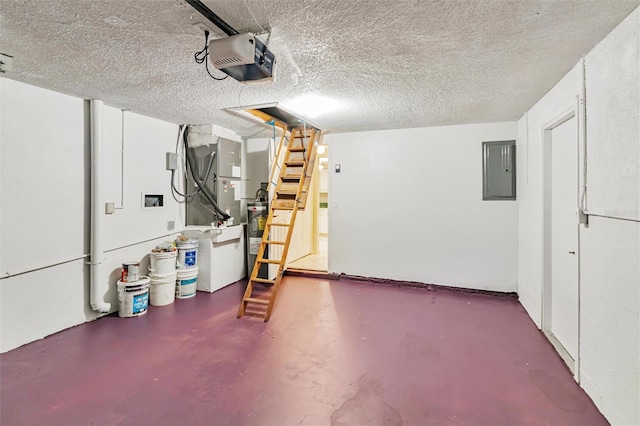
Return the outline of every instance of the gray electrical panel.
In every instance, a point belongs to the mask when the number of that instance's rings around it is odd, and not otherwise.
[[[499,141],[483,142],[482,146],[483,148],[482,158],[483,162],[483,200],[516,200],[515,147],[516,149],[515,140],[508,141]]]
[[[241,175],[241,143],[224,139],[218,139],[214,143],[197,146],[189,149],[195,163],[195,172],[211,191],[219,208],[233,218],[233,225],[240,225],[240,216],[242,190]],[[216,218],[215,209],[209,200],[200,193],[188,201],[186,209],[187,215],[187,225],[209,226]],[[188,192],[193,192],[197,190],[197,186],[192,177],[191,171],[189,171],[187,181]]]

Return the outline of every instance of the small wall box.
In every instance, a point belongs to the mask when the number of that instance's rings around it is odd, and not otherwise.
[[[164,206],[164,194],[152,194],[142,193],[142,209],[152,209],[159,208]]]

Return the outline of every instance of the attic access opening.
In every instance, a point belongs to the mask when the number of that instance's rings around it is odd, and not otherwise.
[[[318,127],[305,118],[298,115],[288,110],[277,103],[272,103],[246,106],[227,108],[224,110],[230,113],[261,124],[271,127],[273,119],[276,127],[289,129],[302,128],[306,127],[308,129],[314,128],[321,131]]]

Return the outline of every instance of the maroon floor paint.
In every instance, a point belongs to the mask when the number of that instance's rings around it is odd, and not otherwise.
[[[277,425],[433,424],[456,425],[520,425],[524,424],[577,425],[608,424],[591,401],[573,380],[566,367],[515,299],[375,285],[349,280],[333,281],[285,276],[274,313],[268,324],[252,317],[234,318],[245,285],[237,283],[213,294],[199,293],[196,298],[180,300],[166,307],[151,307],[145,316],[134,318],[106,317],[54,335],[1,355],[1,425],[74,425],[107,424],[147,425],[250,424]]]

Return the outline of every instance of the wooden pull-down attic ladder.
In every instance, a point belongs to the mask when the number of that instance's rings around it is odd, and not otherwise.
[[[271,203],[269,213],[253,270],[250,275],[245,293],[237,314],[238,318],[244,316],[248,304],[265,305],[264,322],[268,321],[273,310],[279,286],[281,282],[286,263],[287,255],[298,210],[304,210],[308,197],[308,193],[315,162],[319,135],[320,131],[314,128],[299,127],[291,130],[288,143]],[[258,276],[262,264],[278,265],[278,269],[274,279],[260,278]],[[277,164],[287,133],[285,128],[273,164]],[[262,286],[271,286],[270,291],[259,293],[253,291],[256,285]],[[288,221],[282,222],[277,216],[288,216]],[[275,166],[271,173],[270,183],[272,182],[275,171]],[[276,227],[285,229],[286,233],[276,231]]]

